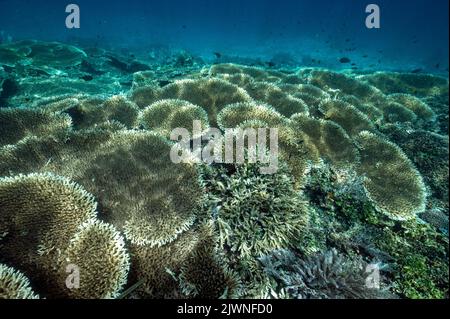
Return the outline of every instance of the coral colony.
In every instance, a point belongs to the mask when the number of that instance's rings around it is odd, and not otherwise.
[[[232,63],[208,63],[193,55],[154,49],[151,61],[119,51],[31,40],[0,43],[0,298],[412,298],[449,298],[448,217],[449,146],[448,131],[449,79],[425,73],[337,70],[293,65],[262,64],[238,58]],[[178,311],[209,313],[211,309],[190,308],[187,304]]]

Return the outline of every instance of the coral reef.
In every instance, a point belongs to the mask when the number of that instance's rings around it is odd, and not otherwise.
[[[34,41],[7,42],[0,45],[0,298],[65,298],[392,298],[448,298],[448,78],[428,74],[379,72],[353,67],[339,72],[320,68],[298,66],[292,58],[282,54],[269,61],[216,54],[216,62],[238,62],[212,64],[190,52],[156,46],[140,52]],[[169,140],[173,128],[185,128],[193,135],[193,121],[199,119],[203,133],[235,128],[272,128],[278,130],[278,163],[276,174],[262,174],[260,168],[268,163],[201,163],[185,148],[186,162],[174,164],[169,156],[175,143]],[[366,267],[376,261],[385,267],[381,269],[381,289],[368,289]],[[66,284],[71,264],[80,270],[80,289],[69,289]],[[189,147],[200,141],[202,147],[208,141],[194,134]],[[243,148],[244,159],[249,160],[249,148]]]

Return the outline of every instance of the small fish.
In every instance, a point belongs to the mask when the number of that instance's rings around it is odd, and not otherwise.
[[[81,77],[81,79],[88,82],[93,80],[94,79],[93,76],[89,75],[85,75]]]
[[[213,52],[213,54],[217,57],[215,58],[220,59],[222,56],[222,54],[218,52]]]
[[[412,70],[411,73],[419,73],[423,70],[420,68],[419,68]]]
[[[361,57],[366,58],[369,56],[366,54]]]
[[[271,61],[269,61],[265,63],[270,67],[274,67],[275,65],[275,63]]]
[[[437,63],[435,66],[436,69],[439,69],[440,67],[440,63]]]
[[[343,57],[339,59],[339,62],[344,64],[345,63],[350,63],[351,61],[350,59],[346,57]]]

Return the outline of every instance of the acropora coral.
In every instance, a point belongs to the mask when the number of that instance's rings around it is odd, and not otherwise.
[[[211,65],[184,51],[169,57],[165,63],[149,66],[138,58],[104,50],[37,41],[21,41],[0,45],[0,263],[0,298],[84,298],[119,298],[126,289],[133,288],[126,298],[386,298],[448,298],[448,79],[437,76],[411,73],[347,71],[339,72],[321,68],[267,67],[257,61],[252,66],[227,63]],[[276,174],[260,174],[260,163],[233,164],[184,162],[177,165],[170,160],[172,129],[180,127],[193,133],[193,120],[200,120],[202,131],[241,128],[277,128],[279,149],[278,168]],[[381,270],[382,289],[367,288],[365,267],[375,261],[387,266]],[[80,267],[80,289],[71,290],[66,285],[68,263]],[[194,135],[191,143],[202,139]]]

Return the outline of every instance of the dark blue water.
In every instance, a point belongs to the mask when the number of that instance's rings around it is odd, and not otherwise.
[[[170,0],[166,1],[144,0],[74,0],[81,8],[81,28],[68,30],[65,26],[65,7],[71,1],[53,0],[0,0],[0,27],[4,38],[8,35],[14,39],[27,38],[73,42],[82,40],[94,45],[105,45],[143,49],[151,45],[162,45],[189,50],[206,58],[212,58],[212,52],[218,51],[224,54],[270,57],[278,53],[288,53],[301,60],[315,58],[331,64],[340,56],[346,56],[359,63],[380,63],[386,68],[424,68],[432,71],[439,63],[439,71],[445,72],[448,67],[448,0],[298,0]],[[367,29],[365,25],[365,7],[370,3],[379,4],[381,11],[381,29]]]

